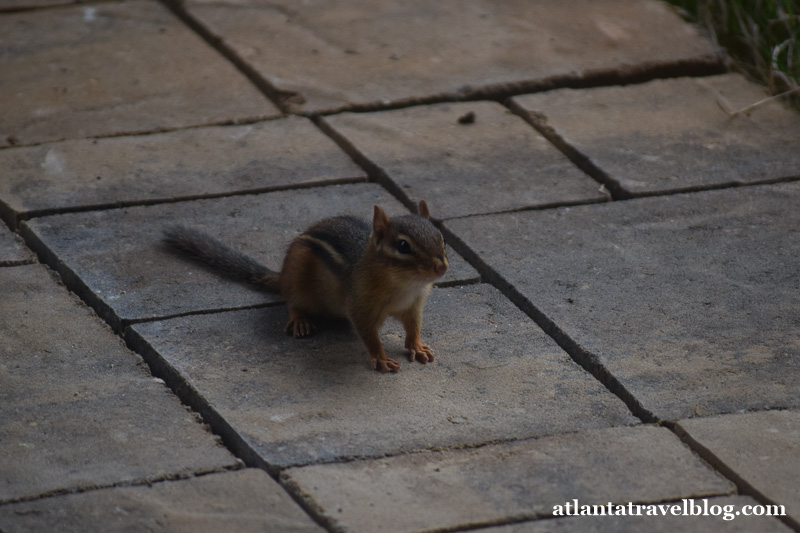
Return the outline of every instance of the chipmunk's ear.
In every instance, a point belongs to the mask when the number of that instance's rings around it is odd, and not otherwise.
[[[373,233],[376,243],[378,243],[383,239],[391,224],[389,217],[386,214],[379,206],[375,205],[374,207],[373,224]]]
[[[428,219],[430,219],[430,213],[427,205],[425,201],[424,200],[420,200],[418,204],[418,214]]]

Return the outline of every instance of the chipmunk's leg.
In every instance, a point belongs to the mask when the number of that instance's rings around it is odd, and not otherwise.
[[[373,369],[383,372],[399,372],[399,364],[394,360],[388,357],[385,353],[379,338],[377,330],[366,339],[363,339],[372,360]]]
[[[369,355],[372,361],[373,368],[382,372],[399,372],[399,366],[397,362],[386,355],[379,337],[379,329],[383,321],[383,317],[369,317],[362,313],[357,316],[350,316],[351,323],[366,347]]]
[[[411,361],[416,360],[424,364],[434,360],[434,354],[432,349],[421,342],[420,334],[422,319],[422,311],[424,304],[424,297],[417,299],[413,305],[408,309],[396,315],[403,325],[406,333],[405,347],[409,352],[409,357]]]
[[[308,281],[316,278],[319,262],[312,252],[301,239],[297,238],[291,244],[288,250],[280,276],[281,293],[286,300],[289,310],[289,319],[285,327],[286,333],[298,338],[306,337],[312,335],[316,329],[309,319],[309,315],[314,316],[318,310],[318,305],[314,285]]]

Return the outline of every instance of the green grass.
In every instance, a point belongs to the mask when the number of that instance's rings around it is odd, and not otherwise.
[[[668,0],[680,8],[694,21],[706,30],[717,44],[725,48],[735,62],[736,67],[753,79],[764,83],[773,95],[795,90],[788,98],[796,105],[800,104],[800,53],[800,0]]]

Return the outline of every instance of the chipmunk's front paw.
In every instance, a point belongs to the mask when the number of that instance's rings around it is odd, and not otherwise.
[[[382,372],[395,372],[395,373],[399,371],[399,364],[394,360],[385,356],[382,358],[375,358],[372,360],[373,364],[373,369],[378,370]]]
[[[418,361],[424,364],[434,360],[434,353],[430,347],[421,343],[421,341],[417,340],[412,342],[406,342],[406,348],[409,352],[409,357],[410,361]]]
[[[296,338],[306,337],[312,335],[316,329],[312,323],[304,316],[295,312],[290,312],[290,318],[285,327],[285,332],[290,335],[292,335]]]

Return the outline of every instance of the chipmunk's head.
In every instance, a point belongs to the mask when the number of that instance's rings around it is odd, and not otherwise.
[[[444,275],[448,268],[444,239],[441,233],[431,221],[428,207],[425,201],[421,200],[418,205],[418,215],[405,215],[389,218],[379,206],[374,206],[373,228],[371,241],[388,265],[405,272],[420,281],[433,281]]]

